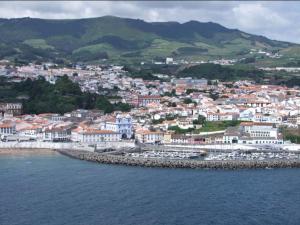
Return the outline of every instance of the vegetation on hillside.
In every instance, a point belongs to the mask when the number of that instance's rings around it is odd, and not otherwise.
[[[105,16],[104,17],[84,19],[58,20],[50,20],[31,18],[5,19],[1,19],[0,24],[0,59],[3,58],[15,59],[28,62],[34,60],[48,60],[53,61],[59,59],[74,61],[93,61],[106,60],[122,62],[139,62],[145,60],[149,61],[163,59],[166,57],[171,57],[185,59],[207,59],[212,58],[216,59],[223,57],[246,58],[245,63],[251,63],[256,60],[249,53],[251,49],[263,49],[270,52],[282,50],[285,55],[294,54],[293,47],[298,45],[285,42],[275,41],[269,39],[261,36],[251,35],[235,29],[229,29],[218,24],[214,23],[203,23],[195,21],[186,22],[181,24],[176,22],[164,22],[148,23],[142,20],[118,18],[119,17]]]
[[[264,72],[253,67],[249,66],[240,67],[236,66],[224,66],[216,64],[206,63],[186,68],[179,72],[178,76],[182,77],[205,78],[210,80],[231,81],[237,80],[240,79],[251,79],[256,81],[260,81],[264,76]]]
[[[176,134],[183,134],[192,133],[197,134],[200,132],[210,132],[226,130],[229,127],[233,127],[237,126],[242,122],[240,121],[235,120],[233,121],[205,121],[205,118],[199,117],[198,120],[194,121],[194,124],[202,124],[202,127],[198,129],[193,128],[183,129],[177,126],[172,126],[168,128],[168,130],[175,131]]]
[[[228,128],[229,127],[233,127],[237,126],[242,122],[240,121],[234,120],[232,121],[205,121],[202,127],[197,131],[202,132],[210,132],[224,130]]]
[[[67,76],[64,76],[59,78],[55,84],[51,84],[41,77],[33,81],[28,79],[19,83],[9,83],[3,79],[0,82],[0,101],[5,102],[14,102],[18,101],[23,103],[24,113],[33,114],[50,112],[57,113],[65,113],[79,108],[86,109],[100,109],[107,113],[117,110],[124,111],[130,111],[130,105],[122,103],[112,104],[108,101],[107,97],[95,94],[85,92],[83,93],[77,83],[73,83]]]
[[[300,129],[298,128],[289,128],[283,127],[282,126],[281,131],[283,135],[283,139],[286,141],[288,140],[292,142],[293,143],[300,144]]]

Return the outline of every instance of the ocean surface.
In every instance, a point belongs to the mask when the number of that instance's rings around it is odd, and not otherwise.
[[[60,155],[44,156],[0,156],[0,225],[124,225],[207,225],[300,225],[300,169],[244,170],[231,171],[221,170],[164,169],[131,167],[111,165],[104,165],[72,159]]]

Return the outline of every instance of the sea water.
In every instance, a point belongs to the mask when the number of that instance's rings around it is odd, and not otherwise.
[[[229,225],[300,225],[300,169],[282,169],[224,170],[207,170],[151,168],[131,167],[112,165],[104,165],[72,159],[60,155],[37,156],[0,156],[0,225],[139,225],[192,225],[196,224]]]

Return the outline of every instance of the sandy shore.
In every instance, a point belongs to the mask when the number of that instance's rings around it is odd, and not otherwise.
[[[3,155],[49,155],[56,154],[58,153],[53,150],[49,149],[0,149],[0,156]]]

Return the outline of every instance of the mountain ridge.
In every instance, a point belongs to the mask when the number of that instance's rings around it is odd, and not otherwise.
[[[260,35],[254,35],[235,29],[230,29],[217,23],[211,22],[201,22],[193,20],[184,23],[174,22],[149,22],[139,19],[134,19],[111,16],[104,16],[102,17],[71,19],[46,19],[23,17],[25,18],[14,18],[10,19],[0,18],[0,58],[18,59],[25,60],[54,60],[58,58],[66,59],[72,61],[94,61],[103,59],[113,61],[131,61],[152,60],[161,59],[167,57],[173,57],[179,59],[195,59],[199,60],[203,59],[226,58],[243,58],[251,56],[250,52],[252,48],[256,50],[262,49],[271,52],[279,52],[295,46],[298,47],[298,44],[282,41],[273,40]]]

